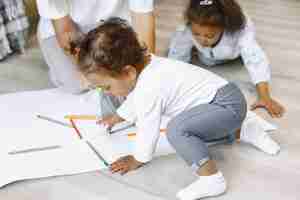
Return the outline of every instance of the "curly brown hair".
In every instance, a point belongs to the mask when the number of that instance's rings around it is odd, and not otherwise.
[[[147,56],[147,48],[140,44],[136,33],[126,20],[115,17],[114,18],[110,18],[102,22],[98,27],[91,31],[80,40],[71,43],[71,53],[77,57],[79,70],[85,74],[97,72],[104,68],[109,71],[113,75],[118,75],[124,66],[130,65],[136,68],[139,73],[141,71],[140,67],[145,65]]]
[[[185,12],[185,18],[188,25],[192,23],[203,25],[215,25],[224,28],[227,32],[232,34],[241,30],[245,27],[246,18],[241,8],[238,3],[234,0],[190,0],[189,4]]]

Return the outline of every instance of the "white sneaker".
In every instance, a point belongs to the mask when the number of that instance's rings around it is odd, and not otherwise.
[[[226,192],[226,182],[221,172],[219,172],[215,174],[210,176],[203,176],[199,177],[199,179],[187,187],[181,190],[177,193],[176,197],[181,200],[196,200],[202,198],[216,196],[218,196]]]
[[[243,124],[241,129],[240,140],[243,142],[248,143],[254,146],[264,152],[271,155],[275,155],[279,153],[280,152],[280,148],[279,144],[272,139],[268,133],[264,131],[264,129],[255,121],[257,120],[246,120]]]

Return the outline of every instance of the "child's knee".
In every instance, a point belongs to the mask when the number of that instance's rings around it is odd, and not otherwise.
[[[178,123],[176,119],[172,120],[168,123],[167,130],[166,128],[167,133],[166,135],[169,142],[173,144],[177,142],[179,138],[181,138],[183,136],[183,132]]]

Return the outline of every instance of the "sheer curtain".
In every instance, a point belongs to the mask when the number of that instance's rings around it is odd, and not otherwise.
[[[28,20],[25,14],[25,9],[23,0],[0,0],[0,60],[4,59],[15,52],[20,52],[24,51],[25,46],[26,42],[25,43],[27,33],[29,29],[29,25]]]

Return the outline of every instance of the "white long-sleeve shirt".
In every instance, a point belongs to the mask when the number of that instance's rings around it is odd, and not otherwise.
[[[144,13],[153,11],[154,4],[154,0],[37,0],[37,3],[39,14],[41,17],[39,25],[39,34],[42,39],[45,39],[54,35],[55,33],[52,25],[51,20],[61,18],[69,15],[75,23],[79,25],[83,32],[87,32],[92,29],[96,27],[100,20],[104,20],[110,17],[120,17],[125,19],[130,20],[129,11],[132,11],[138,13]]]
[[[256,40],[255,35],[255,27],[250,18],[247,18],[247,22],[245,28],[241,31],[232,35],[226,32],[225,31],[219,43],[215,47],[211,48],[201,46],[196,40],[193,36],[191,29],[187,26],[180,26],[174,35],[171,41],[168,57],[186,62],[191,62],[191,51],[192,47],[196,47],[199,53],[199,57],[204,64],[211,66],[222,63],[227,60],[232,60],[237,58],[241,56],[245,66],[248,71],[252,81],[255,84],[262,82],[269,82],[271,78],[271,72],[269,62],[263,50],[259,45]]]
[[[137,126],[137,134],[136,145],[134,155],[135,159],[141,162],[147,162],[151,160],[156,147],[156,145],[160,135],[160,127],[162,116],[172,118],[184,111],[201,104],[206,104],[212,101],[216,94],[217,90],[227,84],[227,81],[211,72],[190,64],[161,57],[152,56],[151,62],[142,72],[139,76],[134,90],[129,94],[127,99],[117,112],[121,117],[129,121],[135,121]]]

